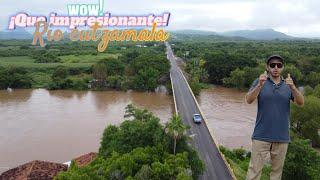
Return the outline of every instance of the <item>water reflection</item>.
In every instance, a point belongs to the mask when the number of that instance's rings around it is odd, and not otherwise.
[[[245,103],[244,96],[245,98],[246,91],[240,91],[236,89],[232,89],[220,87],[215,87],[209,89],[203,90],[199,98],[199,103],[208,121],[208,126],[214,130],[215,136],[220,144],[230,148],[237,148],[242,147],[249,150],[251,147],[251,136],[254,126],[257,108],[256,101],[250,105]]]
[[[65,90],[55,90],[53,91],[48,91],[50,95],[51,96],[52,96],[63,99],[76,98],[80,100],[82,98],[87,95],[88,91],[81,91]],[[41,89],[44,91],[47,91],[45,90]]]
[[[124,102],[129,103],[129,97],[128,93],[121,91],[91,91],[90,94],[91,99],[92,97],[93,102],[97,109],[102,110],[104,110],[108,108],[110,104],[124,104]]]
[[[171,116],[173,110],[172,103],[172,97],[158,93],[129,92],[113,91],[72,91],[66,90],[48,91],[44,89],[38,89],[34,90],[14,90],[10,95],[5,91],[0,91],[0,156],[0,167],[14,167],[25,162],[37,159],[58,162],[65,162],[76,156],[92,151],[97,151],[100,143],[100,138],[105,127],[110,124],[118,124],[122,122],[126,105],[132,103],[139,107],[145,108],[151,111],[160,118],[162,122],[166,122]],[[7,169],[1,168],[0,173]]]
[[[33,92],[27,89],[17,89],[19,90],[14,90],[11,92],[6,91],[8,90],[0,90],[0,104],[3,103],[3,104],[10,103],[17,103],[24,102],[29,101],[27,100],[31,97],[32,93]]]
[[[129,92],[115,91],[73,91],[65,90],[49,91],[42,89],[34,90],[15,90],[11,93],[4,91],[0,91],[0,163],[0,167],[14,167],[19,164],[36,159],[60,162],[65,162],[78,155],[92,151],[97,151],[100,143],[100,138],[105,127],[110,124],[118,124],[122,122],[126,105],[131,103],[141,108],[145,108],[153,112],[156,116],[160,117],[161,122],[166,122],[171,116],[174,110],[172,96],[159,93],[151,93],[128,91]],[[230,148],[243,147],[249,150],[250,146],[250,139],[254,124],[256,113],[256,103],[249,105],[244,102],[245,93],[237,90],[219,87],[215,87],[209,89],[203,90],[198,98],[200,105],[208,120],[208,127],[212,128],[219,143]],[[7,170],[4,168],[0,168],[0,172]]]

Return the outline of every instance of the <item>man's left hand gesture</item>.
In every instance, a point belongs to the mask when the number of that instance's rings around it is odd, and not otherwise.
[[[293,89],[295,88],[295,86],[291,77],[289,73],[288,74],[288,75],[286,79],[285,78],[285,82],[288,86],[289,85],[290,88]]]
[[[289,73],[286,79],[285,78],[285,83],[289,86],[292,91],[292,94],[294,98],[294,101],[297,105],[302,106],[303,106],[304,102],[304,98],[302,94],[296,87],[293,82],[292,78],[291,77]]]

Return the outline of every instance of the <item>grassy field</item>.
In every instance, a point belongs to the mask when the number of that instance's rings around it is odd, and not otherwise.
[[[61,57],[63,63],[94,63],[105,58],[119,58],[117,57],[121,55],[119,54],[110,54],[100,53],[97,55],[82,55],[80,56],[74,55],[60,56],[60,59]]]
[[[47,68],[53,68],[57,66],[61,65],[69,67],[82,68],[89,67],[96,62],[102,59],[107,58],[116,58],[120,55],[118,54],[111,54],[101,53],[97,55],[78,55],[80,56],[75,55],[61,56],[60,57],[62,61],[61,63],[36,63],[34,62],[35,60],[27,56],[2,57],[0,57],[0,66],[6,67],[11,66],[30,68],[44,69]]]
[[[0,50],[11,50],[11,49],[15,50],[20,49],[20,46],[10,46],[4,47],[0,46]]]
[[[229,164],[231,165],[231,169],[232,168],[235,175],[238,180],[245,180],[246,178],[247,172],[248,171],[244,170],[244,167],[240,167],[242,166],[238,164],[232,160],[228,158],[227,157]],[[261,180],[268,180],[270,179],[269,175],[271,166],[269,165],[265,165],[265,166],[262,171]],[[244,165],[246,165],[246,167],[248,167],[248,163]]]

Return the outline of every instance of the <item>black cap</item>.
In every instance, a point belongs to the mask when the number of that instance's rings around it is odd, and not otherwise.
[[[269,64],[270,60],[274,59],[278,59],[279,60],[283,63],[284,63],[284,59],[279,55],[271,55],[271,56],[267,58],[266,63]]]

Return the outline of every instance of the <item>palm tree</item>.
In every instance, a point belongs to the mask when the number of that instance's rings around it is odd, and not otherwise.
[[[183,123],[180,115],[174,114],[170,121],[166,123],[165,128],[165,133],[173,137],[174,143],[174,155],[176,152],[176,148],[177,140],[183,137],[183,135],[187,132],[185,131],[191,127],[184,125],[184,123]]]

